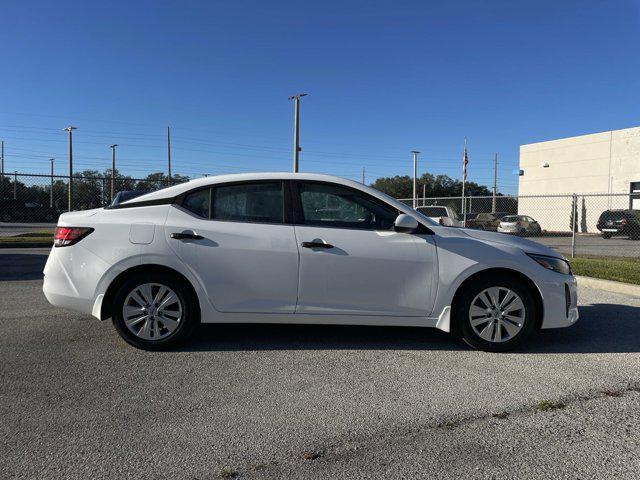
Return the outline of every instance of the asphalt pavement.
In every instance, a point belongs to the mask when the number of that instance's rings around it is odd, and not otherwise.
[[[191,342],[178,351],[152,353],[133,349],[118,337],[110,323],[50,306],[41,294],[41,271],[48,250],[0,250],[0,440],[0,478],[305,478],[637,478],[640,461],[640,299],[580,288],[580,321],[572,328],[540,332],[526,347],[506,355],[473,351],[438,330],[392,327],[210,325],[199,328]]]

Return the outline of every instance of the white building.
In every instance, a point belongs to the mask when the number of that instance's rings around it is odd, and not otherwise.
[[[624,129],[524,145],[520,146],[519,213],[537,219],[543,229],[551,231],[570,231],[572,195],[577,194],[579,231],[597,233],[595,226],[601,212],[610,208],[635,209],[640,210],[640,127]],[[606,194],[601,196],[584,194]]]

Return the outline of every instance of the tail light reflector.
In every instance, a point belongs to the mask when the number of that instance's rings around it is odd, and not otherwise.
[[[90,234],[95,229],[86,227],[57,227],[54,236],[54,246],[59,247],[69,246],[74,244],[78,242],[83,238]]]

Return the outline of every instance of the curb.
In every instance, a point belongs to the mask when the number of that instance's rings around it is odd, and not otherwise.
[[[576,276],[579,287],[580,286],[602,290],[610,292],[628,295],[640,298],[640,285],[631,284],[608,280],[599,279],[591,277],[580,276]]]
[[[7,248],[15,249],[16,248],[48,248],[52,246],[54,242],[17,242],[13,243],[9,242],[4,243],[0,242],[0,249]]]

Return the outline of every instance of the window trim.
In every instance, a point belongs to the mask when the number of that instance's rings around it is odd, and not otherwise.
[[[352,191],[364,196],[373,203],[385,208],[395,210],[399,216],[402,212],[395,207],[368,193],[350,186],[337,183],[315,180],[291,180],[291,185],[293,208],[293,224],[299,226],[306,226],[320,228],[326,228],[361,231],[394,231],[393,226],[389,229],[369,228],[361,228],[332,225],[324,225],[310,224],[305,222],[299,187],[302,183],[332,186],[337,186]],[[423,224],[418,221],[419,225]],[[427,233],[425,232],[416,232],[419,233]]]

